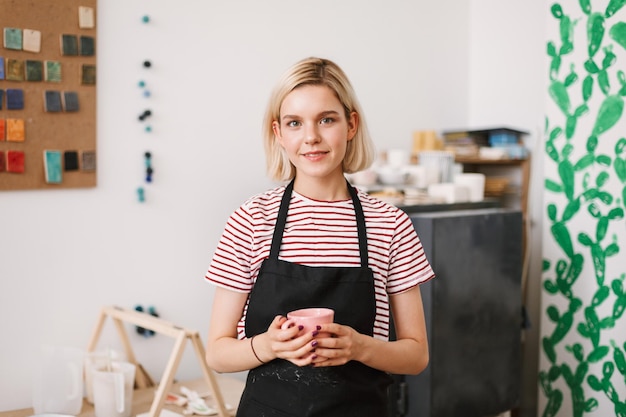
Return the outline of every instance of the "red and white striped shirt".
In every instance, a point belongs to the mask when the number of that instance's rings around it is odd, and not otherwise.
[[[377,339],[389,340],[389,296],[406,291],[434,277],[433,271],[424,253],[421,243],[410,219],[406,213],[399,209],[358,190],[358,196],[362,205],[366,223],[369,261],[369,266],[373,271],[375,285],[376,315],[373,333]],[[279,258],[285,261],[312,266],[336,266],[341,267],[360,266],[358,235],[353,203],[351,199],[339,201],[321,201],[313,200],[293,191],[281,246]],[[262,261],[268,258],[279,208],[285,187],[281,186],[252,197],[233,213],[228,220],[205,277],[210,283],[238,292],[250,293],[257,277]],[[238,335],[240,339],[244,338],[244,331],[247,303],[238,326]]]

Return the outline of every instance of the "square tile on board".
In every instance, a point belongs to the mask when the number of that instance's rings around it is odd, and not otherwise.
[[[83,56],[94,56],[95,54],[95,38],[91,36],[80,36],[79,40],[80,50],[80,55]]]
[[[89,64],[83,64],[81,67],[81,84],[86,85],[96,85],[96,66]]]
[[[6,89],[7,103],[7,110],[22,110],[24,107],[24,91],[21,89]]]
[[[44,71],[43,66],[43,62],[39,60],[26,60],[24,66],[25,64],[25,81],[43,81],[43,75]]]
[[[41,32],[37,30],[27,29],[23,29],[23,50],[28,52],[39,53],[41,50]]]
[[[17,173],[25,173],[25,154],[23,151],[13,150],[8,150],[6,153],[7,158],[6,159],[6,172]]]
[[[83,6],[79,6],[78,11],[78,15],[79,27],[82,29],[91,29],[95,28],[95,12],[94,8],[90,7]]]
[[[81,156],[81,166],[83,171],[95,171],[96,169],[96,152],[94,151],[82,151]]]
[[[6,80],[15,81],[24,81],[24,63],[22,60],[7,58],[6,63]]]
[[[78,39],[77,35],[69,34],[61,34],[60,37],[61,54],[64,56],[78,56]]]
[[[45,181],[48,183],[60,184],[62,181],[62,156],[61,151],[55,150],[44,150],[44,161]]]
[[[60,61],[53,61],[45,60],[44,63],[44,77],[45,81],[50,82],[62,82],[62,69]]]
[[[4,46],[6,49],[17,50],[22,50],[22,46],[23,34],[21,28],[16,28],[4,27]]]
[[[61,95],[60,91],[46,90],[44,93],[44,108],[46,112],[62,112],[62,102]]]
[[[6,141],[15,142],[25,142],[25,124],[23,119],[14,119],[8,118],[10,119],[6,119]]]
[[[78,93],[73,91],[67,91],[63,93],[62,97],[63,101],[63,107],[66,112],[75,112],[79,111],[79,100]]]
[[[63,155],[64,163],[64,170],[67,171],[75,171],[79,169],[79,163],[78,152],[76,151],[65,151]]]

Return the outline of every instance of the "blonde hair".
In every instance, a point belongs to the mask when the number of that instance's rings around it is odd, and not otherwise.
[[[272,122],[280,120],[280,108],[285,97],[296,88],[306,85],[321,85],[329,87],[335,94],[345,110],[347,119],[353,111],[359,115],[356,133],[352,140],[348,141],[346,152],[343,162],[343,172],[352,173],[368,168],[375,159],[375,149],[354,90],[343,70],[335,63],[326,59],[312,57],[300,61],[287,70],[274,89],[270,97],[264,118],[263,129],[263,137],[266,156],[267,172],[272,179],[278,181],[288,181],[295,177],[296,170],[277,139],[272,128]]]

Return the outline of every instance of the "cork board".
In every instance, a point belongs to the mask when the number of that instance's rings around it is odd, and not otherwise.
[[[0,35],[2,39],[0,46],[0,91],[2,107],[0,111],[0,190],[56,189],[67,188],[92,187],[96,185],[95,153],[96,149],[96,87],[95,83],[96,57],[96,0],[0,0]],[[23,139],[20,138],[20,125],[23,125]],[[19,80],[20,61],[23,79]],[[18,48],[20,33],[22,46]],[[23,108],[18,102],[23,99]],[[61,71],[58,75],[59,62]]]

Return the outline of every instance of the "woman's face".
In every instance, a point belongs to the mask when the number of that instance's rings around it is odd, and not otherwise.
[[[356,132],[358,123],[358,115],[353,111],[347,119],[344,108],[332,90],[326,86],[306,85],[295,89],[286,96],[280,107],[280,119],[273,123],[274,133],[294,166],[300,179],[304,176],[320,179],[324,179],[339,175],[343,176],[342,164],[346,151],[348,141],[352,140]]]

